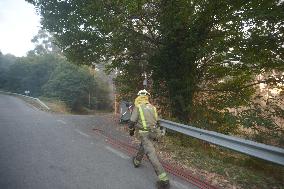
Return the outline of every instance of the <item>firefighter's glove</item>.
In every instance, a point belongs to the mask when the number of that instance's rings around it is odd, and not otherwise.
[[[135,129],[134,127],[135,123],[131,121],[129,123],[129,127],[128,125],[129,129],[129,135],[132,136],[134,135]]]
[[[129,129],[129,135],[132,136],[134,135],[135,129],[133,128],[131,129]]]

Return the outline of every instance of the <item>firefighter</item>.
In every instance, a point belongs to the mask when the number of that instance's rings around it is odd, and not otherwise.
[[[132,113],[129,124],[129,135],[133,137],[135,129],[138,131],[138,135],[141,142],[137,155],[133,157],[133,163],[135,168],[140,167],[144,155],[145,153],[153,167],[158,178],[157,185],[159,189],[169,188],[170,187],[168,176],[158,159],[156,153],[153,143],[162,132],[161,127],[158,126],[158,117],[157,112],[155,107],[149,103],[149,97],[150,95],[145,89],[138,92],[138,96],[135,100],[135,106]]]

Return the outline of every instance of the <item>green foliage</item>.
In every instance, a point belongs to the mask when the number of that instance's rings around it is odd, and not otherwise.
[[[57,98],[67,103],[68,106],[72,108],[72,110],[76,110],[76,108],[80,108],[88,105],[88,96],[94,86],[94,80],[87,70],[68,63],[63,63],[58,65],[56,69],[52,74],[49,81],[43,86],[44,96],[50,97]]]
[[[9,69],[6,74],[6,78],[5,89],[22,94],[23,94],[25,90],[29,90],[32,96],[36,97],[42,94],[41,88],[48,80],[56,65],[56,63],[60,61],[59,57],[51,55],[44,55],[37,57],[35,56],[18,58],[16,63],[12,65]]]
[[[126,101],[132,100],[136,98],[137,91],[138,91],[143,88],[141,80],[145,79],[142,77],[141,66],[138,65],[140,64],[130,63],[130,64],[126,64],[124,67],[124,71],[119,74],[118,75],[114,80],[117,89],[115,90],[119,91],[119,93],[121,100],[128,100]]]
[[[56,98],[66,102],[69,107],[70,108],[75,111],[80,111],[84,107],[95,109],[111,109],[111,102],[109,94],[108,84],[102,80],[107,78],[95,77],[93,76],[87,67],[80,67],[67,62],[65,58],[59,55],[52,53],[38,55],[31,53],[26,57],[17,58],[9,55],[1,56],[0,59],[0,66],[2,67],[0,77],[0,87],[13,92],[24,94],[24,91],[29,90],[31,96],[35,97],[42,96],[46,96]]]
[[[284,26],[283,3],[279,4],[277,0],[254,0],[250,1],[240,0],[233,1],[227,0],[220,1],[180,0],[160,0],[146,1],[142,0],[126,1],[84,1],[79,0],[65,1],[27,0],[36,6],[43,18],[42,22],[43,27],[54,34],[59,46],[68,57],[75,62],[86,64],[106,62],[111,63],[108,67],[109,71],[117,69],[120,73],[116,80],[116,85],[119,92],[127,98],[134,97],[137,90],[142,88],[142,74],[146,72],[150,85],[149,89],[155,99],[160,105],[163,112],[170,112],[165,115],[186,123],[211,125],[211,129],[228,133],[237,131],[239,126],[246,123],[242,121],[245,115],[234,115],[227,109],[246,109],[251,107],[253,112],[258,110],[250,106],[256,93],[256,84],[263,83],[270,84],[276,81],[284,83],[281,75],[284,70],[283,30]],[[262,80],[257,82],[258,73],[267,76]],[[272,128],[266,121],[264,127]],[[252,120],[246,126],[253,127]],[[264,119],[253,116],[249,119]],[[275,71],[280,74],[276,75],[270,74]]]
[[[4,88],[5,84],[8,81],[6,80],[7,74],[6,76],[7,72],[7,71],[11,65],[12,65],[16,62],[17,58],[14,56],[9,54],[5,55],[2,54],[0,50],[0,88]]]
[[[98,110],[110,110],[113,108],[112,105],[112,100],[110,88],[110,84],[108,81],[109,78],[101,71],[96,71],[94,74],[95,86],[92,94],[94,99],[90,101],[92,102],[90,103],[94,103],[90,106]]]
[[[12,65],[15,63],[17,58],[13,55],[9,54],[3,55],[0,50],[0,66],[1,70],[6,70]]]

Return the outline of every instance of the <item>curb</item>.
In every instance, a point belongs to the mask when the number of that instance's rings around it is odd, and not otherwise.
[[[14,95],[21,96],[27,98],[29,98],[35,101],[43,107],[48,110],[50,110],[50,109],[45,103],[40,100],[40,99],[29,96],[24,95],[16,93],[8,92],[4,91],[0,91],[0,92],[5,93],[10,95]]]

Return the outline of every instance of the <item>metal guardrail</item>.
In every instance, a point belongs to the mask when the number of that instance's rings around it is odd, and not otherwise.
[[[210,143],[224,147],[232,150],[252,156],[265,160],[272,162],[277,164],[284,165],[284,149],[252,141],[232,136],[230,136],[211,131],[209,131],[190,126],[162,119],[160,121],[161,126],[174,131],[199,139],[206,141]]]
[[[8,92],[4,91],[0,91],[0,92],[10,94],[21,96],[32,99],[36,101],[38,101],[36,102],[40,104],[40,105],[48,110],[50,110],[50,108],[44,103],[40,100],[40,99],[29,96],[24,95],[16,93]]]

